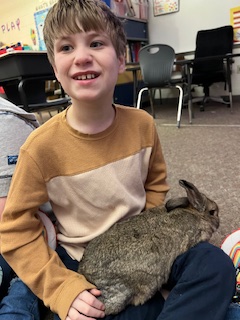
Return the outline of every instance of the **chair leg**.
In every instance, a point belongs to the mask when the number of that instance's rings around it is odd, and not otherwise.
[[[180,89],[179,90],[179,99],[178,104],[177,119],[177,127],[180,128],[181,114],[182,110],[183,96],[183,90],[181,86],[176,85],[176,88]]]
[[[162,92],[160,87],[159,90],[160,103],[162,106]]]
[[[143,92],[148,90],[148,88],[146,87],[144,88],[143,88],[139,91],[138,96],[136,108],[139,109],[140,109],[141,105],[141,100],[142,94]]]
[[[230,110],[231,114],[233,112],[233,108],[232,95],[232,89],[231,72],[231,65],[232,61],[229,57],[227,60],[227,76],[226,74],[227,79],[227,83],[229,94]]]
[[[149,93],[150,101],[151,109],[153,118],[155,118],[155,113],[153,99],[153,89],[149,89]]]
[[[233,110],[233,105],[232,96],[232,92],[229,92],[230,108],[230,111],[232,114]]]
[[[40,110],[39,112],[37,112],[40,118],[40,123],[43,124],[44,122],[43,118],[42,113]]]

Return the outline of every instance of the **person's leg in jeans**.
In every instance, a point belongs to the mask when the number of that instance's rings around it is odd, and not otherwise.
[[[240,304],[238,303],[231,303],[228,309],[227,314],[225,318],[225,320],[239,320],[240,318]]]
[[[0,318],[7,320],[40,320],[39,310],[38,299],[32,292],[20,279],[16,277],[11,281],[9,291],[7,295],[2,299],[0,306]]]
[[[123,311],[116,315],[110,315],[100,319],[98,320],[156,320],[159,314],[160,314],[164,304],[164,300],[159,291],[152,299],[151,299],[144,304],[143,305],[135,306],[130,305],[125,309]],[[54,320],[60,320],[60,318],[56,315],[54,315]]]
[[[204,320],[224,320],[233,295],[235,291],[235,269],[231,260],[222,250],[208,243],[201,243],[196,246],[177,258],[172,268],[168,284],[171,291],[165,303],[162,311],[157,320]]]
[[[5,260],[1,254],[0,257],[0,302],[2,299],[7,293],[9,286],[10,282],[14,275],[14,273],[12,269]]]
[[[101,319],[102,320],[156,320],[162,309],[164,304],[164,300],[161,294],[159,293],[143,305],[137,306],[138,307],[132,306],[128,306],[127,308],[117,315],[111,315]],[[58,246],[56,250],[60,258],[67,268],[77,272],[79,262],[70,258],[66,252],[65,249],[60,246]],[[56,315],[54,315],[54,320],[60,320],[60,318]]]
[[[117,315],[113,315],[107,316],[104,318],[98,320],[156,320],[158,316],[161,312],[165,301],[160,292],[158,292],[155,296],[145,303],[143,305],[135,306],[130,305],[125,309]]]

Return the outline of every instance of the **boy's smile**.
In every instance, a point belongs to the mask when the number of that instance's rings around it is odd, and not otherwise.
[[[97,75],[93,73],[83,73],[85,74],[80,75],[82,74],[76,76],[75,79],[78,80],[84,80],[89,79],[87,80],[92,79],[93,79],[97,77]]]
[[[73,101],[79,101],[92,102],[95,100],[108,99],[112,100],[113,93],[119,73],[122,73],[125,69],[125,56],[117,57],[114,47],[108,35],[103,32],[90,31],[88,32],[81,32],[57,39],[54,46],[54,69],[56,76],[62,85],[65,91],[69,94]]]

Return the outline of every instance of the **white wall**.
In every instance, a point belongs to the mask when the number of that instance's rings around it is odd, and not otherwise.
[[[210,29],[230,24],[230,9],[234,7],[240,6],[239,0],[179,0],[180,6],[180,10],[175,13],[167,14],[154,17],[153,14],[153,0],[149,0],[149,30],[150,42],[161,42],[166,43],[174,47],[174,48],[177,53],[181,52],[192,51],[195,49],[195,40],[197,31],[203,29]]]
[[[1,7],[0,22],[0,41],[9,46],[12,44],[19,42],[29,45],[32,49],[37,50],[39,49],[39,40],[35,21],[34,16],[35,13],[45,10],[53,5],[57,0],[0,0]]]
[[[179,0],[180,6],[180,10],[174,13],[162,15],[154,17],[153,12],[153,0],[149,0],[149,39],[150,43],[163,43],[171,45],[175,50],[176,53],[195,51],[195,43],[197,31],[200,30],[209,29],[231,24],[230,15],[230,9],[236,7],[240,6],[239,0]],[[237,65],[240,65],[240,57],[236,57],[233,65],[232,74],[233,95],[240,95],[240,74],[237,74]],[[220,94],[226,94],[222,84],[217,84],[212,87],[211,93],[218,95],[220,90]],[[234,50],[234,52],[239,53],[240,52],[240,48]]]

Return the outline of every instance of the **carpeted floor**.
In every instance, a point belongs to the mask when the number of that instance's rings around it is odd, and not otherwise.
[[[205,108],[204,112],[199,112],[199,106],[194,105],[194,117],[192,125],[188,124],[188,113],[187,109],[183,109],[182,114],[181,129],[176,128],[176,122],[177,104],[172,102],[156,106],[156,124],[168,169],[168,181],[171,188],[167,198],[174,196],[185,196],[185,191],[178,184],[178,179],[185,179],[195,184],[198,189],[215,201],[219,204],[221,224],[219,230],[213,237],[211,241],[216,245],[220,245],[223,239],[234,230],[240,228],[240,147],[240,101],[234,101],[233,113],[224,105],[210,101]]]

